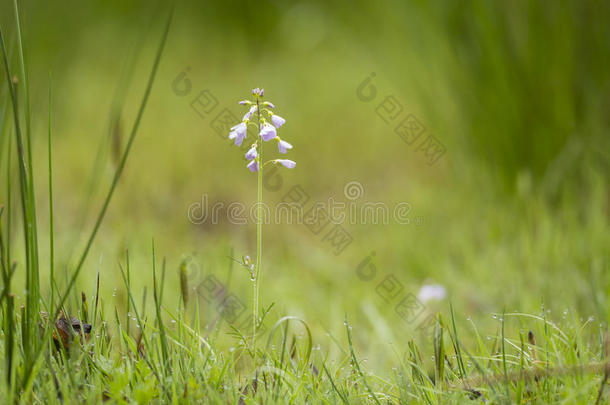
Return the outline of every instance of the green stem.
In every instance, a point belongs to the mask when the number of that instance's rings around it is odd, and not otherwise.
[[[256,331],[258,319],[259,293],[259,286],[262,262],[262,184],[263,176],[261,163],[263,158],[263,144],[262,140],[259,140],[258,145],[258,160],[259,164],[258,173],[257,197],[258,205],[257,232],[257,255],[256,272],[253,287],[253,335],[252,339],[253,343],[253,356],[256,356]],[[260,104],[258,96],[257,99],[258,127],[260,131],[261,120],[260,113]]]

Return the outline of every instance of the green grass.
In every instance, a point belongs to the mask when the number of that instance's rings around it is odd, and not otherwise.
[[[539,37],[554,26],[541,5],[517,8],[473,2],[462,11],[444,4],[374,7],[296,6],[287,13],[297,19],[269,28],[280,12],[251,11],[264,26],[246,37],[250,19],[224,18],[222,5],[200,17],[188,3],[176,12],[178,24],[155,17],[146,40],[135,41],[140,58],[119,59],[126,36],[95,19],[91,29],[78,28],[84,42],[66,41],[72,59],[51,75],[29,60],[42,60],[36,24],[21,24],[18,3],[13,1],[10,24],[2,23],[3,82],[0,86],[0,399],[7,403],[375,403],[461,404],[466,403],[607,403],[609,363],[610,226],[606,139],[608,124],[602,108],[590,107],[599,98],[608,75],[594,62],[579,64],[561,44],[565,42],[578,55],[603,55],[599,21],[584,26],[582,17],[595,7],[568,2],[548,12],[570,28],[548,46],[555,59],[538,59],[546,44],[522,40],[524,21],[538,21]],[[255,224],[192,225],[186,218],[187,206],[205,193],[221,202],[254,200],[256,182],[236,155],[188,105],[197,92],[209,87],[223,107],[263,80],[268,97],[284,109],[298,166],[294,172],[282,172],[282,187],[264,192],[266,202],[278,202],[297,183],[317,201],[342,196],[345,184],[356,179],[366,190],[362,201],[409,202],[424,224],[348,225],[355,242],[339,257],[303,225],[275,224],[265,227],[265,264],[260,291],[261,324],[253,346],[250,277],[233,258],[255,252]],[[374,105],[360,102],[353,92],[371,70],[376,70],[380,95],[394,93],[448,145],[447,157],[431,168],[375,115]],[[427,302],[417,320],[405,321],[396,311],[397,299],[387,303],[376,290],[390,274],[412,295],[427,282],[443,283],[450,295],[444,300]],[[298,45],[312,48],[298,53],[285,42],[306,19],[328,36],[314,46],[307,30]],[[185,99],[172,92],[171,82],[188,64],[193,90]],[[243,305],[244,313],[236,321],[222,304],[225,297]],[[372,281],[359,278],[357,268],[366,263],[377,269]],[[556,93],[552,103],[536,92],[550,87],[549,70]],[[257,50],[274,45],[282,45],[253,62]],[[29,9],[25,16],[34,22],[46,12]],[[100,5],[79,12],[106,15]],[[583,123],[575,137],[569,134],[573,122]],[[53,320],[76,317],[71,327]],[[389,60],[376,62],[373,48]],[[90,323],[91,334],[76,333]],[[530,150],[522,146],[535,133]],[[137,13],[127,5],[121,13]]]

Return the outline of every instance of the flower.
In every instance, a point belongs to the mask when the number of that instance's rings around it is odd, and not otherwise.
[[[251,105],[252,103],[251,101],[247,100],[243,100],[239,101],[239,104],[242,105]]]
[[[265,123],[261,126],[261,130],[259,134],[259,135],[264,141],[268,141],[276,137],[277,135],[276,129],[271,125],[267,123]]]
[[[286,167],[287,168],[291,169],[295,167],[297,163],[291,160],[283,159],[277,159],[273,161],[275,164],[279,163]]]
[[[423,285],[420,290],[418,294],[418,298],[422,303],[426,303],[427,301],[434,300],[441,300],[445,298],[447,293],[445,287],[441,285],[437,284],[431,284],[429,285]]]
[[[250,119],[251,115],[255,113],[257,109],[257,106],[255,105],[253,105],[247,113],[243,116],[242,121],[245,121]]]
[[[266,101],[263,104],[263,105],[273,109],[274,108],[275,108],[274,104],[270,102]]]
[[[228,138],[232,140],[235,139],[235,145],[240,146],[245,138],[247,134],[247,125],[243,122],[231,128],[231,131]]]
[[[245,155],[246,159],[250,161],[256,159],[257,155],[258,155],[257,153],[256,146],[252,146],[249,150]]]
[[[259,169],[259,164],[257,160],[252,160],[249,164],[248,162],[247,168],[252,172],[257,172]]]
[[[287,153],[287,152],[288,149],[292,149],[293,147],[291,144],[285,141],[278,138],[279,140],[278,144],[278,148],[279,152],[284,154]]]
[[[283,118],[277,115],[273,114],[272,116],[271,114],[271,120],[274,126],[279,129],[281,126],[285,124],[286,120]]]

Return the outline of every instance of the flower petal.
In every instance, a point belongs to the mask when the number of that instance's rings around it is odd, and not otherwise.
[[[254,160],[257,156],[258,155],[257,152],[256,147],[252,147],[245,155],[246,159],[250,161],[250,160]]]
[[[280,140],[278,143],[278,148],[279,152],[283,154],[287,153],[288,148],[289,149],[292,149],[293,147],[291,144],[283,140]]]
[[[277,132],[275,128],[271,125],[267,123],[266,123],[261,126],[261,130],[259,134],[259,135],[264,141],[268,141],[275,138],[277,136]]]
[[[252,172],[257,172],[259,168],[259,165],[257,160],[252,160],[249,164],[248,162],[247,168]]]
[[[285,124],[286,120],[283,118],[275,114],[271,116],[271,120],[274,126],[279,129],[279,128]]]
[[[295,167],[296,166],[296,162],[291,160],[285,159],[279,159],[275,160],[275,163],[279,163],[286,167],[287,168],[291,169]]]

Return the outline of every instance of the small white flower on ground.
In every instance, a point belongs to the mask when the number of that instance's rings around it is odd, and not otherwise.
[[[252,146],[245,155],[246,159],[250,161],[255,159],[258,156],[257,151],[255,146]]]
[[[288,149],[292,149],[293,147],[291,144],[283,140],[279,140],[278,144],[278,148],[279,152],[284,154],[288,152],[287,151]]]
[[[296,162],[286,159],[278,159],[273,162],[278,163],[279,163],[286,167],[287,168],[291,169],[295,167],[296,166]]]
[[[252,160],[249,164],[248,162],[247,168],[252,172],[257,172],[259,168],[259,166],[258,161],[254,160]]]
[[[281,126],[285,124],[286,120],[283,118],[277,115],[273,114],[271,117],[271,120],[274,126],[279,129]]]
[[[426,285],[422,286],[418,294],[418,299],[423,303],[433,300],[441,300],[445,298],[447,294],[445,287],[441,285],[437,284]]]
[[[247,125],[243,122],[231,128],[231,131],[229,135],[229,139],[233,140],[234,138],[235,142],[235,145],[240,146],[246,136],[247,132]]]
[[[275,138],[277,135],[276,129],[271,125],[267,123],[266,123],[261,126],[261,130],[259,134],[261,138],[265,141],[268,141]]]

